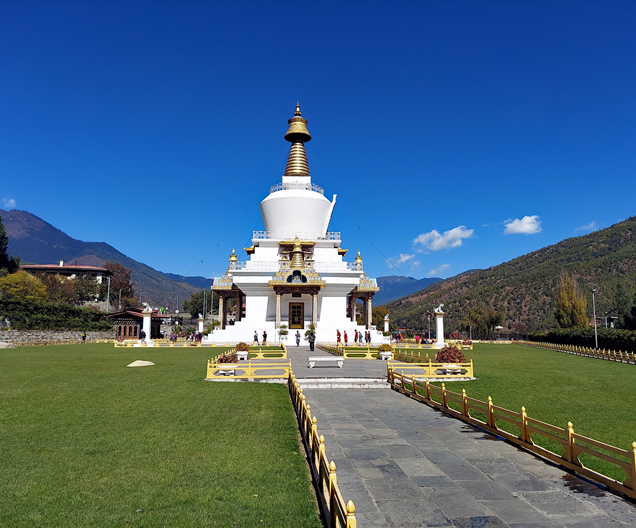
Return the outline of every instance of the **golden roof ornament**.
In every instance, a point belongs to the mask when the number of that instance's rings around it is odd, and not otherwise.
[[[232,254],[230,256],[229,261],[232,262],[237,262],[238,260],[238,259],[235,253],[235,249],[233,247]]]
[[[304,143],[311,140],[311,136],[308,131],[307,126],[308,121],[302,117],[300,109],[299,102],[297,102],[296,109],[294,117],[288,120],[289,127],[287,132],[284,137],[288,141],[292,143],[289,154],[285,171],[283,176],[310,176]]]
[[[360,255],[360,251],[358,249],[358,253],[356,258],[354,262],[354,269],[357,271],[363,270],[363,261]]]
[[[291,265],[289,266],[293,269],[305,269],[304,257],[304,253],[303,253],[301,241],[296,237],[294,241],[294,247],[292,251]]]
[[[238,259],[235,253],[235,249],[233,247],[232,253],[229,258],[229,264],[226,273],[228,273],[232,270],[234,270],[238,269]]]

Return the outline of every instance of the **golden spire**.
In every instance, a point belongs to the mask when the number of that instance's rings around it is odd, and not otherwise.
[[[229,261],[232,262],[237,262],[238,260],[238,259],[235,253],[235,249],[233,247],[232,254],[230,256]]]
[[[360,255],[360,251],[358,250],[357,256],[355,260],[355,263],[361,263],[363,262],[361,257]]]
[[[296,237],[294,241],[294,247],[292,253],[291,263],[290,267],[293,269],[305,269],[304,257],[304,253],[303,253],[301,241]]]
[[[289,128],[284,137],[286,140],[292,143],[286,166],[284,176],[310,176],[310,174],[304,144],[312,139],[307,129],[307,120],[302,117],[299,104],[297,101],[296,109],[294,117],[288,120]]]

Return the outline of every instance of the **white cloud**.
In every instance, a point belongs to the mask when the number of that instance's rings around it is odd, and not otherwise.
[[[504,234],[524,234],[529,235],[538,233],[542,231],[541,222],[538,215],[534,215],[532,216],[525,216],[521,219],[509,220],[505,222],[505,227]]]
[[[450,264],[446,263],[441,265],[437,268],[433,269],[428,272],[428,276],[431,277],[438,275],[442,273],[450,267]]]
[[[16,203],[15,199],[9,198],[4,198],[3,201],[5,209],[11,209],[16,207]]]
[[[459,247],[463,244],[462,240],[473,237],[474,229],[468,229],[463,225],[444,232],[442,235],[436,230],[426,233],[420,234],[413,242],[414,245],[420,244],[425,248],[434,251],[451,248]]]
[[[412,261],[411,268],[413,270],[418,269],[421,263],[420,261],[414,261],[413,263]]]
[[[591,223],[576,228],[575,231],[593,231],[598,230],[598,227],[595,221],[592,221]]]
[[[386,260],[390,268],[395,268],[400,265],[414,258],[416,256],[413,254],[400,254],[399,257],[394,257]]]

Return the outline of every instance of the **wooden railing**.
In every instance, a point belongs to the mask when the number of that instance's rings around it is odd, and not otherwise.
[[[446,390],[444,382],[440,387],[430,384],[428,380],[424,382],[418,380],[413,376],[406,376],[390,368],[387,379],[393,388],[462,420],[506,439],[536,454],[578,473],[601,483],[636,500],[636,442],[631,443],[631,450],[624,450],[575,433],[571,421],[563,429],[527,416],[524,406],[519,413],[494,405],[490,396],[486,402],[468,397],[463,389],[461,394]],[[627,479],[621,482],[584,466],[579,457],[583,454],[597,458],[615,465],[625,472]],[[541,436],[559,444],[564,452],[563,456],[533,443],[533,435]],[[498,421],[511,425],[519,431],[517,435],[508,432],[498,426]],[[471,415],[471,411],[481,413],[485,419],[481,420]]]
[[[309,460],[309,464],[318,494],[319,502],[327,524],[328,528],[357,528],[354,504],[350,499],[346,504],[337,484],[336,466],[333,461],[329,462],[326,455],[324,436],[318,434],[317,419],[311,415],[310,405],[306,404],[305,397],[292,371],[288,382],[292,400],[299,424],[301,435]]]
[[[528,346],[556,351],[576,355],[631,364],[636,364],[636,354],[633,352],[626,352],[576,346],[572,345],[545,343],[525,341],[519,341],[518,343]]]
[[[474,379],[474,370],[472,361],[465,363],[433,363],[429,358],[428,362],[414,363],[397,363],[394,361],[387,361],[387,377],[395,375],[390,371],[410,371],[412,376],[419,378],[430,378],[467,379]]]

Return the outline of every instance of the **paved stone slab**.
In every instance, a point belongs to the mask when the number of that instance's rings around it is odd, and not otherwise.
[[[305,395],[318,422],[318,431],[325,435],[327,456],[336,463],[339,486],[345,500],[354,500],[359,527],[388,527],[443,526],[498,528],[508,526],[515,528],[555,528],[636,527],[636,506],[590,483],[569,474],[518,448],[394,391],[322,389],[307,389]]]

